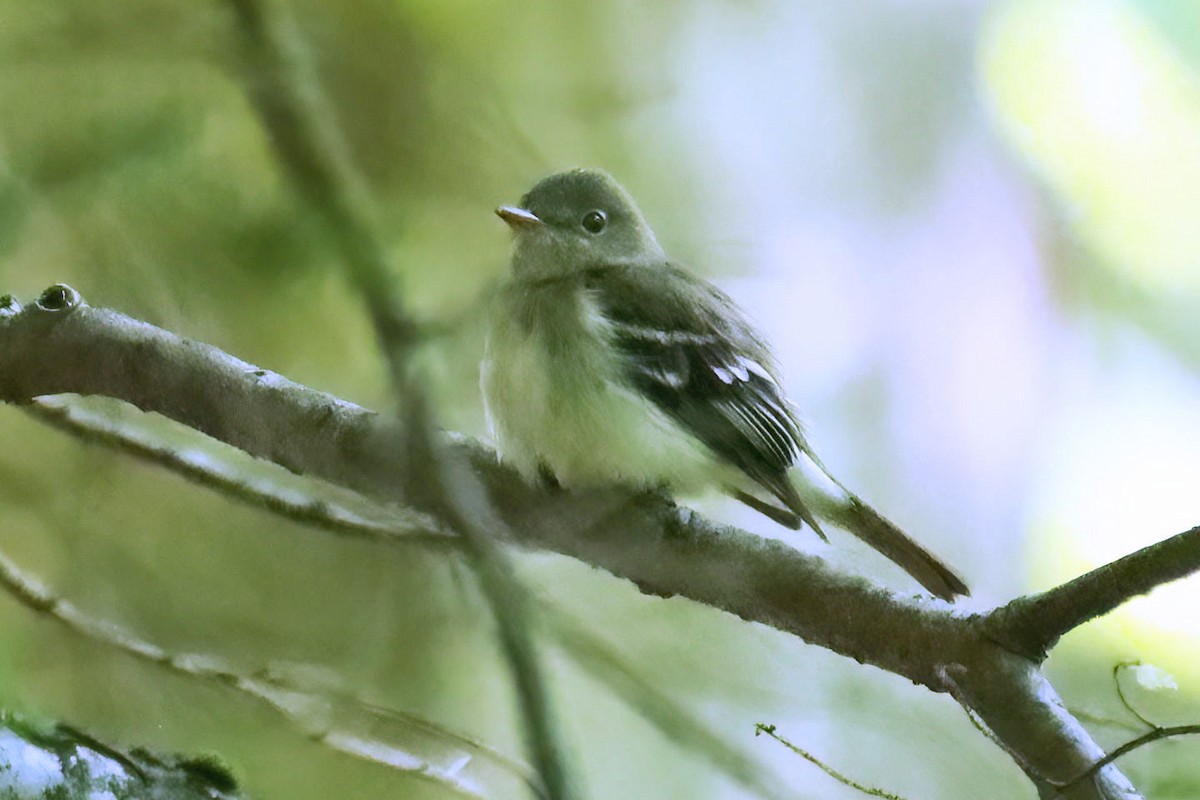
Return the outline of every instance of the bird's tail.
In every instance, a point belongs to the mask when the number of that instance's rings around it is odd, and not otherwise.
[[[880,515],[854,495],[850,495],[848,501],[831,515],[831,520],[854,535],[903,569],[931,593],[946,600],[952,600],[958,595],[967,596],[970,592],[963,580],[949,567],[902,531],[894,524]]]
[[[899,566],[931,593],[950,602],[957,596],[969,596],[969,589],[964,582],[952,569],[835,480],[814,457],[810,457],[820,474],[815,476],[801,470],[801,492],[807,505],[823,518],[846,530]],[[831,486],[820,485],[827,481]]]

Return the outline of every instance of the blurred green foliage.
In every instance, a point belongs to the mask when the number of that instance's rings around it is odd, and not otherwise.
[[[606,166],[638,197],[669,252],[739,289],[776,344],[827,463],[969,575],[981,602],[1000,601],[1038,581],[1068,577],[1098,557],[1070,486],[1102,508],[1112,486],[1079,482],[1078,467],[1095,456],[1058,432],[1096,388],[1142,382],[1142,338],[1172,378],[1153,385],[1188,406],[1200,363],[1196,218],[1197,8],[1190,0],[955,2],[585,2],[457,0],[295,0],[287,8],[372,199],[411,312],[431,327],[420,356],[444,426],[483,435],[476,380],[482,297],[505,272],[507,236],[490,209],[518,197],[538,176],[574,164]],[[0,292],[30,298],[53,281],[71,282],[87,299],[211,343],[303,383],[379,409],[390,404],[373,337],[319,221],[295,197],[247,100],[233,16],[223,3],[188,0],[0,0]],[[516,754],[509,689],[486,614],[466,572],[434,555],[336,540],[227,501],[126,457],[85,446],[8,408],[0,410],[0,549],[82,606],[178,651],[216,652],[252,671],[277,662],[327,667],[377,703],[421,713]],[[858,779],[911,797],[1028,796],[1025,780],[944,698],[687,603],[652,599],[566,559],[526,555],[521,572],[539,592],[572,608],[652,679],[815,797],[855,797],[752,734],[763,721]],[[435,789],[327,751],[245,698],[135,663],[0,601],[0,703],[63,719],[105,738],[172,751],[218,751],[256,797],[445,796]],[[560,710],[596,797],[742,796],[548,649]],[[1166,637],[1145,620],[1070,637],[1052,663],[1069,702],[1118,717],[1108,667],[1160,637],[1181,660],[1199,644],[1195,627]],[[1112,99],[1112,75],[1092,69],[1097,51],[1069,48],[1080,25],[1130,59],[1145,103],[1116,102],[1101,121],[1148,130],[1147,138],[1114,139],[1071,105],[1089,92]],[[1200,782],[1178,742],[1130,755],[1131,776],[1160,797],[1192,797]],[[871,558],[841,539],[820,552],[849,568],[901,585]],[[1113,423],[1094,436],[1107,446],[1138,419],[1113,390]],[[1191,676],[1169,664],[1182,681],[1178,711],[1200,718]],[[1125,527],[1112,533],[1116,553],[1136,547]],[[1118,728],[1100,734],[1109,746],[1131,733]],[[1166,506],[1133,493],[1124,505]],[[1151,540],[1176,531],[1147,526]]]

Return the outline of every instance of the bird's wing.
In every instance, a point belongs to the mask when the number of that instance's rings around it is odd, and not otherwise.
[[[584,284],[610,324],[614,343],[622,355],[624,379],[719,456],[728,461],[776,495],[797,514],[808,517],[785,474],[805,445],[801,428],[776,379],[770,352],[731,299],[715,287],[669,264],[647,266],[622,264],[596,266],[585,271]]]

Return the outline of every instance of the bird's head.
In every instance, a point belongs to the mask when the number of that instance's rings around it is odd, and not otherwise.
[[[513,268],[518,277],[541,278],[557,277],[600,264],[652,262],[665,260],[665,256],[654,235],[629,193],[606,172],[592,169],[576,169],[551,175],[538,183],[521,199],[519,206],[502,206],[495,211],[515,232]]]

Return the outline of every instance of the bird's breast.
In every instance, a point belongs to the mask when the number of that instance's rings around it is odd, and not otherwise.
[[[608,322],[583,287],[550,286],[524,290],[513,287],[499,296],[491,319],[480,380],[491,430],[503,457],[530,478],[545,464],[566,487],[621,483],[648,486],[669,486],[683,492],[708,482],[714,459],[705,447],[686,433],[626,381]]]

